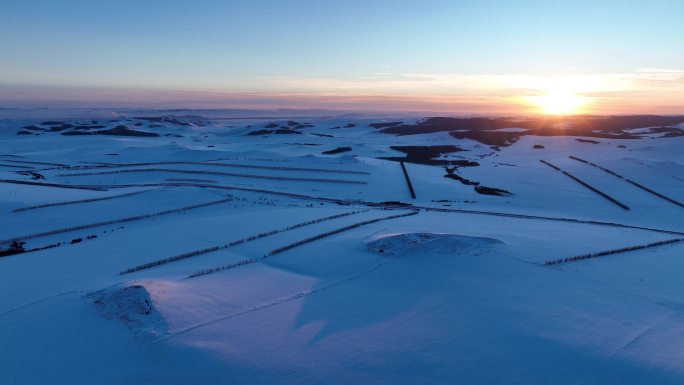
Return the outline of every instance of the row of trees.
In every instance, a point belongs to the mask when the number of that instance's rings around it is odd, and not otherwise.
[[[515,218],[541,220],[556,221],[561,222],[583,224],[589,224],[593,225],[620,228],[642,230],[666,234],[683,236],[684,232],[675,231],[653,228],[623,224],[619,223],[590,220],[586,220],[563,217],[548,217],[544,216],[520,214],[499,212],[476,210],[432,207],[417,206],[418,209],[426,211],[445,212],[471,214],[495,216]]]
[[[414,210],[407,213],[388,216],[355,223],[347,226],[304,239],[273,250],[259,258],[249,258],[233,263],[217,267],[200,270],[189,275],[185,278],[192,278],[230,269],[249,264],[261,261],[269,257],[308,243],[346,231],[366,225],[379,222],[418,214],[420,210]]]
[[[583,260],[605,256],[638,250],[656,247],[669,244],[678,243],[684,241],[684,238],[676,238],[667,240],[654,242],[646,244],[639,245],[604,251],[571,257],[561,258],[544,261],[543,264],[548,266],[580,261]]]
[[[655,191],[645,186],[630,179],[626,178],[619,174],[615,172],[604,167],[598,165],[594,163],[572,156],[570,158],[590,165],[612,175],[624,180],[629,183],[649,193],[667,201],[681,207],[684,207],[684,203],[678,201]]]
[[[213,273],[230,269],[249,264],[255,263],[264,258],[252,258],[244,259],[234,263],[212,268],[204,269],[195,272],[188,275],[186,278],[193,278]]]
[[[660,198],[670,202],[676,205],[684,208],[684,203],[680,202],[676,200],[666,196],[653,190],[634,181],[629,179],[625,179],[627,182],[654,195],[659,197]]]
[[[70,189],[87,190],[96,191],[106,191],[107,188],[96,186],[84,186],[76,185],[62,184],[42,182],[31,181],[8,179],[0,179],[0,183],[15,184],[36,186],[47,187],[61,188]]]
[[[5,249],[1,249],[0,247],[0,257],[1,257],[18,254],[22,253],[26,251],[24,247],[25,243],[25,242],[18,241],[14,241]]]
[[[592,166],[601,170],[617,177],[621,179],[625,179],[623,176],[613,171],[606,168],[600,166],[592,162],[590,162],[574,156],[570,156],[568,157],[572,159]]]
[[[418,214],[420,212],[416,210],[406,213],[399,214],[378,218],[356,223],[340,228],[301,240],[276,249],[270,252],[265,256],[271,256],[320,239],[334,235],[359,227],[377,222],[399,218]]]
[[[264,232],[244,238],[232,241],[223,245],[211,247],[157,260],[130,268],[119,273],[122,275],[127,274],[147,269],[169,263],[189,258],[214,252],[245,243],[295,229],[314,224],[339,218],[370,211],[366,209],[337,214],[291,225],[287,227]]]
[[[14,163],[29,164],[43,165],[54,166],[66,167],[68,165],[57,163],[40,162],[34,161],[13,160],[5,160],[5,161]]]
[[[625,205],[614,198],[592,186],[580,179],[571,174],[548,162],[543,160],[539,161],[553,168],[574,180],[588,189],[601,196],[612,203],[620,207],[625,210],[630,210],[629,206]]]
[[[115,168],[136,167],[162,165],[190,165],[213,166],[252,169],[260,169],[286,171],[302,171],[311,172],[334,173],[346,174],[369,175],[369,172],[350,170],[324,169],[318,168],[289,167],[283,166],[248,165],[244,164],[213,162],[201,162],[179,161],[167,161],[165,162],[124,163],[110,164],[100,164],[92,166],[71,166],[63,168],[65,169],[75,169],[82,170],[108,168]]]
[[[0,166],[11,168],[26,170],[34,170],[35,168],[36,167],[26,166],[15,165],[7,164],[3,164],[0,164]]]
[[[53,235],[81,230],[109,225],[134,221],[181,212],[224,203],[234,200],[230,197],[224,199],[172,209],[149,214],[140,215],[105,221],[71,227],[58,229],[49,231],[11,238],[6,240],[0,240],[0,244],[7,244],[16,241],[21,241]]]
[[[73,173],[59,174],[56,176],[65,177],[73,177],[90,176],[114,174],[129,173],[159,172],[185,174],[206,175],[226,176],[233,177],[260,179],[287,181],[314,182],[329,183],[354,184],[368,184],[364,181],[335,179],[319,178],[309,178],[259,175],[249,174],[208,171],[194,170],[187,170],[156,168],[148,168],[146,169],[131,169],[110,171],[79,173]]]
[[[289,197],[294,199],[307,200],[332,203],[342,205],[350,205],[354,204],[365,205],[369,205],[369,202],[361,200],[330,198],[319,196],[313,196],[302,194],[251,187],[241,187],[229,185],[223,185],[207,183],[189,182],[164,182],[162,183],[140,183],[114,184],[91,186],[77,186],[72,188],[80,188],[95,189],[105,191],[109,189],[118,188],[151,187],[190,187],[241,191]],[[63,185],[69,189],[73,185]],[[0,179],[0,183],[2,183],[3,179]]]
[[[70,201],[56,202],[25,207],[14,209],[13,212],[20,212],[32,210],[49,207],[56,206],[67,205],[100,201],[121,198],[128,197],[141,194],[152,191],[158,190],[160,189],[148,189],[150,190],[145,190],[122,194],[114,195],[110,195],[105,197],[93,198],[78,200]]]

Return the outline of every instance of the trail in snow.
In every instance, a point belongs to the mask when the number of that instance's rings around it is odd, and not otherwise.
[[[377,270],[394,261],[389,259],[375,265],[370,268],[323,286],[313,289],[301,291],[292,295],[271,301],[261,305],[240,312],[197,324],[184,329],[160,339],[154,342],[163,342],[187,333],[193,330],[206,326],[234,318],[250,313],[295,300],[339,286]]]

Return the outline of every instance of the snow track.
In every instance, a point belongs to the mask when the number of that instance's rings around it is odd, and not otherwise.
[[[301,291],[288,296],[276,299],[250,308],[239,312],[197,324],[183,329],[155,341],[156,342],[162,342],[182,335],[202,327],[224,321],[281,304],[300,299],[310,295],[318,293],[344,284],[352,281],[365,275],[373,272],[394,261],[390,259],[376,264],[369,268],[323,286],[308,290]],[[242,265],[250,263],[249,261],[241,264]]]

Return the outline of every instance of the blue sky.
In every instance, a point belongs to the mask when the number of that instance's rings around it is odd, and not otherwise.
[[[375,96],[434,97],[426,85],[404,82],[406,75],[465,77],[512,76],[557,77],[643,74],[645,69],[676,71],[683,70],[684,1],[670,0],[636,1],[534,1],[530,0],[430,1],[268,1],[90,0],[0,0],[0,87],[13,91],[24,90],[43,102],[60,98],[59,88],[71,88],[70,98],[79,98],[75,88],[144,91],[160,90],[230,94],[326,94],[326,87],[334,94]],[[462,89],[456,85],[436,93],[454,96],[483,97],[498,96],[490,89],[478,93],[476,84]],[[500,97],[509,97],[511,89],[504,89]],[[11,96],[0,100],[9,103]]]

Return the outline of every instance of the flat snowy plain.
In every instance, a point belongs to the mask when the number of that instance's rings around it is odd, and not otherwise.
[[[108,112],[64,118],[32,112],[30,118],[0,120],[0,248],[6,255],[0,258],[0,384],[684,384],[684,241],[684,191],[684,137],[645,127],[630,130],[638,139],[523,135],[511,145],[497,146],[440,132],[399,136],[382,132],[383,125],[414,124],[416,119],[371,119],[348,117],[225,119],[156,111]],[[453,145],[460,149],[404,162],[417,198],[412,198],[399,162],[380,158],[406,156],[389,146],[438,146]],[[555,264],[545,262],[670,240],[670,244]],[[628,207],[629,211],[552,167],[559,168]],[[473,183],[512,193],[499,195],[478,194]],[[465,183],[449,178],[442,162],[459,165],[455,172]],[[498,131],[512,135],[522,130],[511,127]]]

